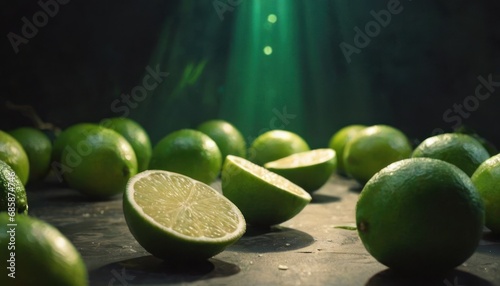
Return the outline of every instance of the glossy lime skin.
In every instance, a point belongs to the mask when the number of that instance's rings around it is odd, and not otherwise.
[[[439,159],[455,165],[464,171],[467,175],[471,176],[479,166],[482,163],[490,157],[488,152],[481,143],[471,136],[470,135],[454,133],[447,133],[438,135],[428,138],[415,148],[412,157],[425,157]]]
[[[174,172],[182,174],[205,183],[209,184],[216,180],[220,172],[222,163],[222,157],[219,149],[216,143],[207,135],[199,131],[190,129],[182,129],[171,133],[158,142],[154,148],[150,164],[150,169],[155,170],[162,170]]]
[[[29,182],[35,182],[43,180],[50,170],[50,166],[52,150],[52,143],[48,137],[41,131],[37,129],[29,127],[23,127],[10,131],[9,134],[19,141],[28,156],[29,164]]]
[[[5,266],[0,271],[0,285],[14,285],[24,286],[29,285],[52,286],[56,285],[79,286],[85,286],[89,284],[87,270],[80,254],[70,241],[53,226],[43,221],[32,217],[21,215],[15,216],[15,222],[16,226],[9,226],[10,218],[7,213],[0,213],[0,246],[2,250],[0,257],[4,263],[10,258],[10,253],[15,252],[15,279],[7,276],[10,272]],[[15,231],[15,249],[9,244],[11,240],[9,231]]]
[[[493,233],[500,234],[500,154],[498,154],[482,163],[474,173],[471,178],[478,191],[482,198],[485,205],[485,210],[486,214],[485,219],[485,224]]]
[[[426,158],[412,158],[396,162],[383,169],[370,179],[363,188],[356,206],[356,222],[359,235],[368,252],[381,263],[398,271],[416,274],[441,274],[461,264],[473,254],[482,236],[484,223],[484,205],[470,178],[457,167],[441,160]]]

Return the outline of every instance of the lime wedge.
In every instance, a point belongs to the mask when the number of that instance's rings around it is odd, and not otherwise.
[[[300,187],[286,179],[255,164],[247,160],[240,157],[230,155],[227,156],[222,169],[222,186],[223,194],[239,208],[245,217],[247,223],[253,225],[268,226],[281,223],[290,219],[299,213],[311,200],[311,196]]]
[[[137,174],[129,180],[124,196],[123,209],[126,221],[131,232],[138,242],[149,252],[155,256],[163,259],[192,260],[209,258],[221,252],[228,246],[237,241],[245,233],[246,225],[243,215],[236,206],[214,189],[205,184],[183,175],[166,171],[150,170]]]
[[[332,149],[317,149],[314,150],[298,153],[265,164],[264,167],[286,178],[301,187],[308,192],[312,192],[322,187],[328,180],[334,171],[336,170],[337,164],[336,152]]]

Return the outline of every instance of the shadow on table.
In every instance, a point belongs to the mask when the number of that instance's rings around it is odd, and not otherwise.
[[[500,244],[500,234],[495,234],[490,231],[488,231],[484,233],[483,238],[482,236],[483,241],[488,242],[492,244]]]
[[[110,264],[104,266],[89,272],[90,285],[142,285],[155,284],[153,285],[201,281],[219,277],[226,277],[234,275],[240,272],[240,268],[236,265],[212,258],[204,261],[198,261],[181,264],[177,261],[170,262],[159,259],[153,256],[144,256],[125,260]]]
[[[378,273],[371,277],[365,286],[419,286],[423,285],[430,286],[457,286],[461,285],[488,286],[492,286],[494,285],[490,282],[473,274],[458,270],[454,270],[447,274],[439,277],[431,278],[426,278],[411,276],[402,276],[389,269],[387,269]]]
[[[500,257],[500,235],[496,234],[496,235],[489,231],[488,231],[484,233],[484,234],[478,248],[477,248],[476,252],[483,253],[487,254],[491,256],[495,256]]]
[[[314,194],[311,194],[312,199],[311,203],[316,204],[323,204],[340,201],[340,199],[339,197],[330,195],[317,193],[312,193]]]
[[[350,186],[348,190],[351,192],[359,194],[359,192],[360,194],[363,188],[365,186],[360,184],[355,184],[355,185]]]
[[[236,243],[227,249],[230,250],[240,252],[266,253],[271,252],[281,252],[298,249],[311,245],[314,241],[314,238],[310,235],[304,232],[294,229],[281,226],[273,226],[269,228],[257,228],[248,226],[245,235]]]
[[[42,206],[50,205],[67,204],[67,203],[80,204],[100,202],[108,202],[117,201],[121,200],[122,195],[118,195],[107,198],[92,198],[83,194],[76,190],[67,188],[60,188],[55,191],[50,191],[51,189],[39,189],[34,191],[28,190],[28,194],[35,198],[37,198],[30,201],[30,208],[33,204],[33,206],[43,205]]]

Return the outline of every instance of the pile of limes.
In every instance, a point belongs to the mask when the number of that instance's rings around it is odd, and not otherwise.
[[[402,272],[424,274],[438,274],[454,268],[470,257],[477,247],[485,224],[493,233],[500,233],[500,155],[492,157],[477,138],[466,134],[450,133],[430,137],[414,148],[402,130],[386,125],[350,125],[338,130],[324,148],[311,149],[307,141],[297,134],[286,130],[272,130],[261,134],[251,142],[247,142],[240,131],[229,122],[217,119],[203,122],[194,129],[181,129],[168,133],[153,146],[146,131],[139,123],[127,118],[108,118],[99,123],[78,123],[63,130],[52,143],[44,133],[32,128],[19,128],[8,133],[0,131],[0,184],[1,188],[0,210],[20,216],[28,212],[28,199],[25,184],[42,181],[50,170],[70,187],[93,199],[101,199],[122,195],[126,222],[132,234],[147,251],[163,259],[206,259],[222,251],[242,237],[248,226],[267,227],[285,222],[300,213],[312,200],[315,192],[321,189],[328,181],[337,179],[333,173],[352,178],[363,185],[356,208],[356,221],[358,233],[367,251],[383,264]],[[55,275],[63,284],[74,285],[87,279],[80,256],[68,241],[61,251],[68,251],[68,275]],[[46,228],[48,235],[35,241],[44,245],[49,254],[57,247],[43,241],[62,235],[43,222],[23,216],[27,233]],[[220,177],[222,193],[209,186]],[[0,243],[7,239],[0,234]],[[8,218],[2,214],[0,220]]]
[[[349,176],[364,185],[356,207],[356,218],[358,233],[367,251],[382,263],[400,272],[421,275],[441,274],[461,264],[473,254],[482,235],[484,223],[494,233],[500,233],[500,159],[498,155],[490,158],[489,150],[495,150],[490,144],[485,148],[484,140],[477,140],[482,137],[456,133],[448,133],[429,137],[413,149],[407,138],[401,131],[387,125],[378,125],[367,127],[360,125],[349,125],[336,132],[330,139],[329,146],[338,153],[338,174]]]

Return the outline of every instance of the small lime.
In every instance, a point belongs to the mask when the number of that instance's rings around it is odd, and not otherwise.
[[[23,127],[10,131],[9,134],[17,140],[21,144],[27,155],[29,162],[29,182],[34,182],[43,180],[49,171],[52,151],[52,144],[48,137],[41,131],[37,129],[29,127]]]
[[[483,147],[481,143],[469,135],[454,133],[447,133],[438,135],[428,138],[415,148],[412,157],[416,158],[421,157],[433,158],[443,160],[456,166],[463,170],[467,175],[471,176],[481,163],[488,159],[490,157],[488,151]]]
[[[7,133],[0,130],[0,159],[6,163],[12,168],[19,178],[24,186],[28,182],[29,174],[30,169],[28,156],[25,151],[21,144],[13,137]]]
[[[53,163],[61,163],[61,158],[63,151],[67,146],[70,142],[71,138],[74,138],[78,134],[85,134],[89,130],[93,129],[98,125],[90,123],[79,123],[70,126],[61,132],[55,139],[53,143],[51,160],[52,162],[52,167],[57,166]]]
[[[218,176],[220,172],[222,162],[221,154],[217,145],[210,137],[199,131],[188,129],[185,129],[173,132],[165,137],[157,143],[153,150],[153,154],[150,164],[150,169],[164,170],[179,173],[208,184],[212,183]]]
[[[115,118],[105,119],[101,121],[101,126],[109,128],[117,132],[123,136],[130,144],[133,148],[137,158],[138,164],[138,171],[140,172],[145,170],[148,168],[152,153],[152,148],[150,140],[148,135],[144,128],[135,121],[131,119],[123,117],[117,117]]]
[[[110,129],[95,125],[93,126],[79,125],[79,127],[72,128],[65,136],[67,136],[66,143],[61,158],[61,171],[64,178],[70,187],[75,189],[90,197],[98,199],[107,198],[124,192],[126,184],[130,178],[137,173],[137,163],[135,153],[133,149],[126,139],[116,132]]]
[[[347,174],[361,183],[366,183],[372,176],[383,168],[392,163],[410,157],[412,150],[412,146],[404,133],[393,127],[385,125],[374,125],[361,130],[346,145],[344,152],[343,162]]]
[[[299,152],[309,151],[310,149],[305,140],[298,135],[292,132],[283,130],[271,130],[259,136],[253,141],[249,150],[248,159],[254,163],[263,166],[266,162],[274,161]]]
[[[246,157],[246,144],[245,140],[239,130],[227,121],[219,120],[210,120],[205,122],[198,126],[198,130],[204,133],[214,140],[219,148],[223,159],[228,155],[233,155],[241,157]]]
[[[343,159],[345,147],[348,142],[360,131],[367,127],[364,125],[350,125],[342,128],[333,135],[330,140],[328,145],[331,149],[335,150],[338,160],[337,161],[337,172],[345,176],[345,169]]]

